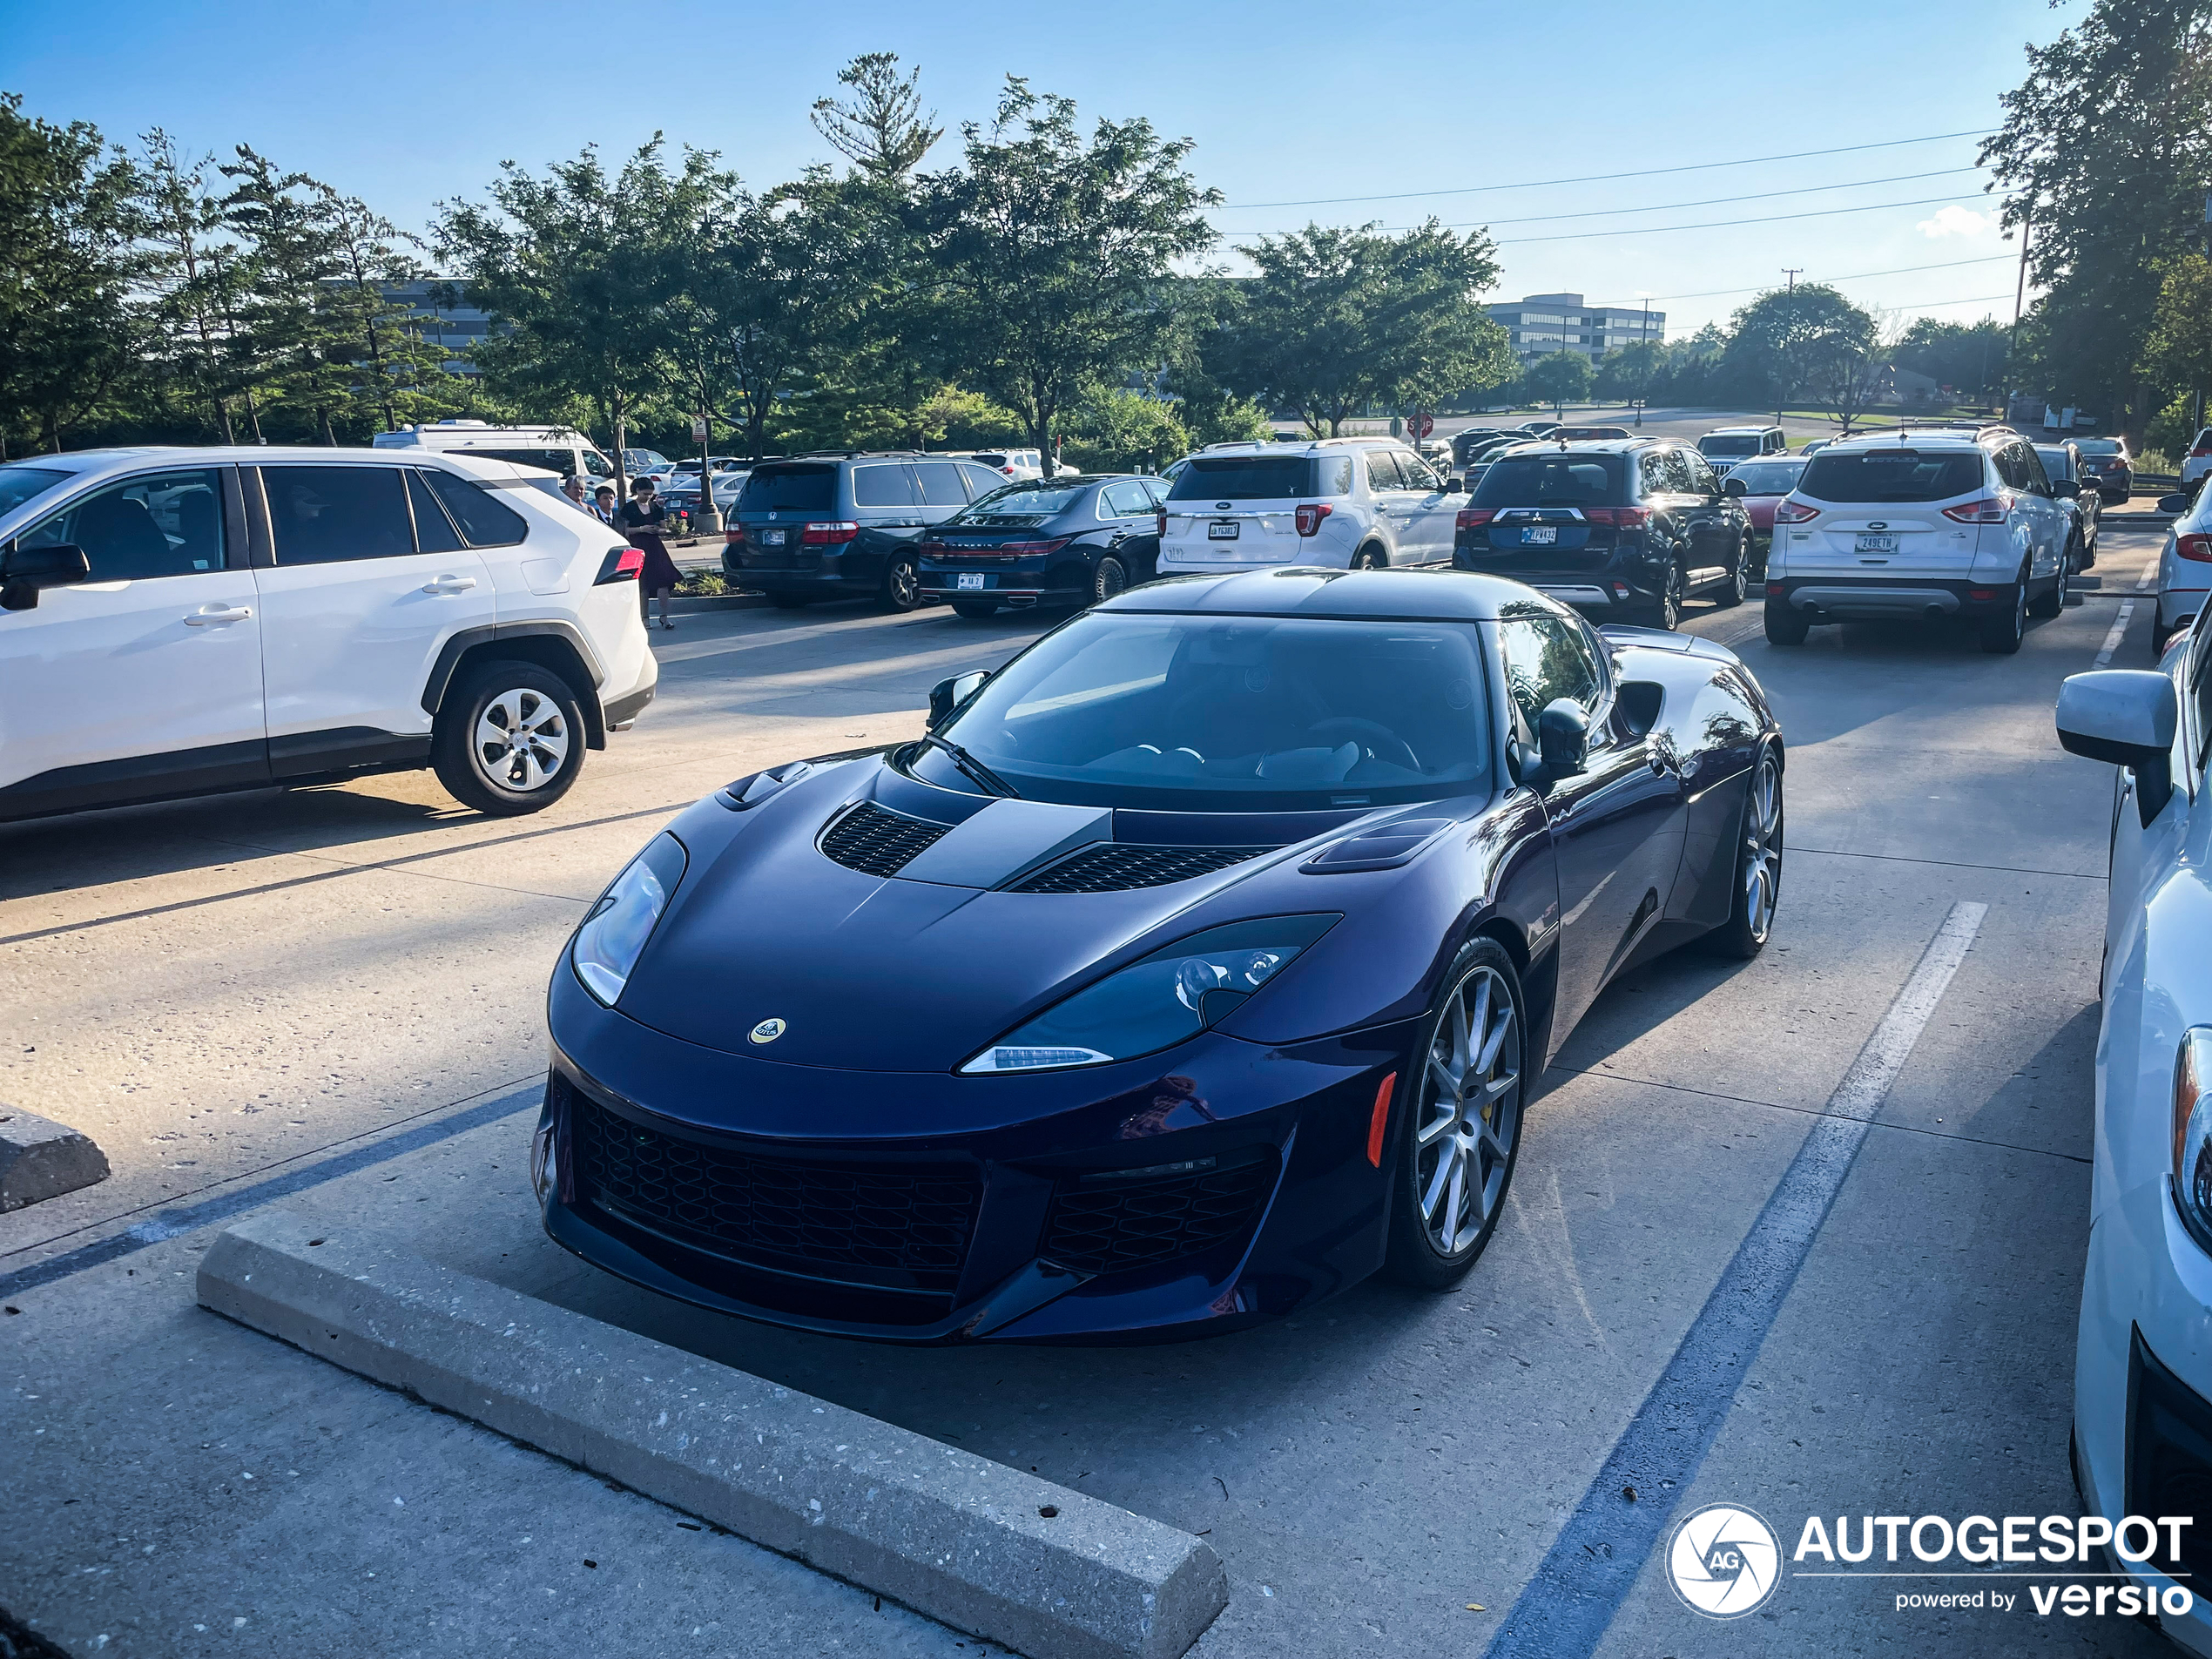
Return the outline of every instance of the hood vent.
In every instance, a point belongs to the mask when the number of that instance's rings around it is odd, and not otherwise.
[[[1064,894],[1129,890],[1157,887],[1209,874],[1277,849],[1268,846],[1191,846],[1102,843],[1087,847],[1035,873],[1008,890],[1017,893]]]
[[[862,801],[835,821],[819,840],[819,849],[826,856],[843,866],[878,878],[890,879],[952,827],[923,820],[885,809],[871,801]]]

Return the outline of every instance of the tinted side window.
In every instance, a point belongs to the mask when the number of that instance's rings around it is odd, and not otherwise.
[[[1504,619],[1500,624],[1501,653],[1508,689],[1533,733],[1541,710],[1557,698],[1568,698],[1589,710],[1596,706],[1602,685],[1597,664],[1579,630],[1568,621],[1546,614]]]
[[[899,463],[879,463],[854,466],[852,469],[853,503],[857,507],[879,508],[915,505],[914,484],[909,468]]]
[[[292,566],[412,555],[417,550],[400,468],[284,466],[262,467],[278,564]]]
[[[84,497],[24,533],[20,540],[27,545],[74,543],[85,552],[93,583],[140,579],[219,570],[226,567],[220,469],[215,468],[134,475]]]
[[[784,511],[829,512],[835,505],[836,473],[833,465],[761,466],[750,473],[738,508],[743,513]]]
[[[960,468],[954,462],[917,462],[913,469],[918,479],[923,502],[927,505],[954,507],[965,505],[969,498],[962,482]]]
[[[440,470],[426,469],[421,475],[471,547],[482,548],[519,544],[527,538],[528,527],[526,519],[495,498],[491,489]]]
[[[1366,453],[1365,460],[1370,488],[1377,492],[1399,489],[1405,487],[1399,469],[1396,457],[1387,450],[1372,450]]]
[[[1719,487],[1718,479],[1703,456],[1692,452],[1677,452],[1678,459],[1687,474],[1686,486],[1691,493],[1710,496],[1718,493]]]
[[[499,449],[470,448],[463,453],[479,458],[502,461],[519,465],[552,470],[565,477],[576,471],[576,451],[567,448],[535,448]],[[610,475],[610,472],[602,472],[597,475]]]
[[[1406,488],[1432,492],[1440,488],[1440,482],[1427,463],[1411,453],[1398,453],[1395,457]]]
[[[960,462],[959,469],[966,482],[970,499],[978,499],[1005,482],[1002,476],[982,467],[968,462]]]
[[[421,474],[411,469],[406,474],[410,503],[415,521],[417,548],[421,552],[442,552],[461,550],[462,543],[443,510],[431,493]]]
[[[2025,482],[2023,486],[2046,496],[2050,495],[2049,478],[2043,468],[2040,459],[2032,447],[2021,445],[2013,447],[2012,450]]]

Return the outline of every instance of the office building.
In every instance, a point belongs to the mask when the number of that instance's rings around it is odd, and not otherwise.
[[[1643,307],[1591,305],[1578,293],[1531,294],[1518,301],[1491,304],[1487,308],[1493,319],[1507,329],[1514,353],[1524,361],[1566,349],[1576,350],[1595,361],[1609,351],[1643,341],[1663,341],[1666,314]]]

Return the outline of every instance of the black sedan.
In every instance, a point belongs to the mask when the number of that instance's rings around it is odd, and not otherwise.
[[[1134,475],[1082,475],[1014,482],[990,492],[939,524],[918,547],[921,590],[924,597],[945,600],[963,617],[985,617],[1004,608],[1024,608],[1042,603],[1084,604],[1103,600],[1152,577],[1157,570],[1161,480]]]
[[[919,742],[785,765],[741,779],[679,815],[609,887],[564,949],[549,993],[553,1067],[530,1166],[550,1237],[608,1271],[692,1304],[794,1326],[904,1341],[1153,1341],[1220,1332],[1294,1312],[1378,1272],[1434,1291],[1460,1281],[1493,1236],[1521,1147],[1531,1085],[1612,976],[1692,940],[1747,959],[1769,939],[1783,859],[1783,737],[1757,684],[1732,653],[1703,639],[1590,625],[1521,584],[1449,571],[1292,569],[1153,583],[1069,619],[996,671],[941,683]]]

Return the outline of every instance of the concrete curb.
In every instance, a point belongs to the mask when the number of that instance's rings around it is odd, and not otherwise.
[[[0,1105],[0,1213],[9,1212],[107,1179],[111,1169],[103,1152],[92,1140],[72,1128],[16,1108]]]
[[[279,1210],[248,1217],[220,1235],[201,1261],[196,1289],[202,1305],[941,1620],[1039,1659],[1176,1659],[1227,1604],[1226,1571],[1209,1546],[1183,1532],[999,1464],[418,1258],[389,1238]]]
[[[766,594],[745,592],[734,594],[694,596],[672,596],[670,602],[671,615],[690,613],[764,607],[771,603]]]

